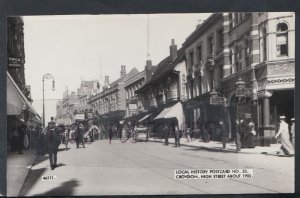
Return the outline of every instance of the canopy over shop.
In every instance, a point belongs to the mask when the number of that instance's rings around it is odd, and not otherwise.
[[[177,102],[176,104],[170,107],[165,108],[159,115],[154,118],[154,120],[163,119],[173,119],[175,118],[177,120],[179,129],[183,131],[184,129],[185,131],[185,117],[183,107],[181,103],[182,102]]]
[[[35,125],[42,124],[41,119],[37,112],[36,111],[32,106],[28,100],[24,95],[12,78],[8,72],[7,73],[7,115],[10,116],[19,116],[26,111],[28,112],[28,116],[24,120],[26,121],[27,125]]]

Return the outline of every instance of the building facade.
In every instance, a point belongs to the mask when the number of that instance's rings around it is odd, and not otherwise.
[[[233,131],[235,126],[234,119],[242,117],[246,114],[250,115],[251,119],[255,122],[258,133],[257,135],[258,143],[262,145],[269,145],[274,139],[275,133],[278,127],[278,120],[280,115],[285,115],[289,121],[294,115],[294,96],[295,64],[294,60],[295,54],[295,17],[293,12],[265,12],[263,13],[232,13],[224,14],[225,20],[228,21],[228,26],[223,26],[227,30],[224,36],[229,52],[229,58],[227,62],[227,67],[223,69],[225,74],[222,80],[223,90],[228,101],[229,113],[231,116],[231,124]],[[238,102],[235,92],[232,88],[241,76],[246,86],[246,89],[249,93],[244,100]]]
[[[187,115],[190,115],[187,124],[192,130],[201,131],[206,124],[216,125],[221,118],[225,123],[229,131],[229,137],[234,138],[236,134],[236,119],[251,119],[256,125],[258,143],[264,145],[268,145],[274,137],[279,115],[284,115],[289,119],[294,116],[294,79],[295,31],[294,27],[295,23],[294,13],[280,13],[216,13],[211,15],[207,20],[197,27],[195,31],[188,37],[183,45],[186,49],[185,55],[187,60],[187,69],[188,73],[187,80],[188,101],[186,103]],[[242,96],[236,94],[240,83],[243,83]],[[211,102],[215,99],[219,100],[216,102]],[[282,96],[287,96],[283,101]]]
[[[126,67],[122,65],[121,67],[120,78],[113,82],[109,84],[109,77],[105,75],[105,80],[102,92],[90,97],[87,103],[90,105],[95,116],[95,120],[104,132],[106,132],[109,130],[110,126],[114,125],[119,129],[120,121],[124,120],[126,107],[126,97],[124,85],[126,80],[131,78],[139,73],[137,69],[133,68],[127,75],[126,71]],[[115,136],[120,137],[120,132]]]
[[[144,84],[150,80],[153,73],[155,72],[156,66],[153,66],[151,60],[147,60],[146,63],[145,69],[141,72],[131,78],[128,78],[125,82],[126,103],[126,107],[125,118],[128,121],[135,122],[143,115],[138,113],[144,111],[143,106],[140,99],[136,93],[134,92],[143,86]]]
[[[170,55],[160,62],[157,66],[155,71],[148,82],[146,82],[144,86],[134,92],[138,95],[138,102],[140,105],[138,109],[139,113],[143,115],[145,119],[140,122],[151,123],[151,130],[159,135],[163,126],[161,124],[152,122],[154,117],[156,116],[166,108],[170,107],[179,101],[183,101],[187,99],[186,92],[185,82],[186,76],[186,72],[184,52],[184,48],[177,50],[177,46],[173,39],[170,48]]]
[[[211,15],[208,19],[201,24],[197,25],[196,29],[186,40],[183,44],[185,48],[185,52],[187,72],[186,87],[187,85],[188,100],[185,104],[186,113],[187,127],[191,129],[194,137],[199,136],[202,129],[209,123],[215,122],[223,117],[223,109],[222,105],[210,105],[210,93],[215,90],[221,91],[221,85],[220,80],[223,75],[224,56],[223,23],[223,13],[216,13]]]

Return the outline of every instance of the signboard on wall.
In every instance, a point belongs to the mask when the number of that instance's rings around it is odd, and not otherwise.
[[[11,67],[21,67],[21,62],[22,64],[21,58],[11,57],[9,57],[8,60],[8,66]]]
[[[76,114],[75,116],[75,120],[84,120],[85,118],[84,114]]]

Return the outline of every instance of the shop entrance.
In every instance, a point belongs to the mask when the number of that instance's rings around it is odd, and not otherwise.
[[[272,96],[270,99],[270,124],[275,125],[276,129],[278,127],[279,121],[278,122],[279,117],[284,115],[286,118],[287,123],[289,123],[292,117],[293,119],[294,115],[294,90],[282,90],[280,91],[274,91]]]

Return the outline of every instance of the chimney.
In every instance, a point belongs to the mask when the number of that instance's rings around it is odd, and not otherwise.
[[[172,41],[170,48],[170,56],[172,61],[174,61],[176,59],[177,55],[177,45],[175,45],[175,41],[173,38]]]
[[[109,83],[109,76],[105,76],[105,78],[104,85],[108,85]]]
[[[152,61],[151,60],[147,60],[146,62],[145,71],[146,82],[149,81],[152,75]]]
[[[122,77],[126,75],[126,66],[122,65],[121,66],[121,73],[120,71],[121,77]]]

